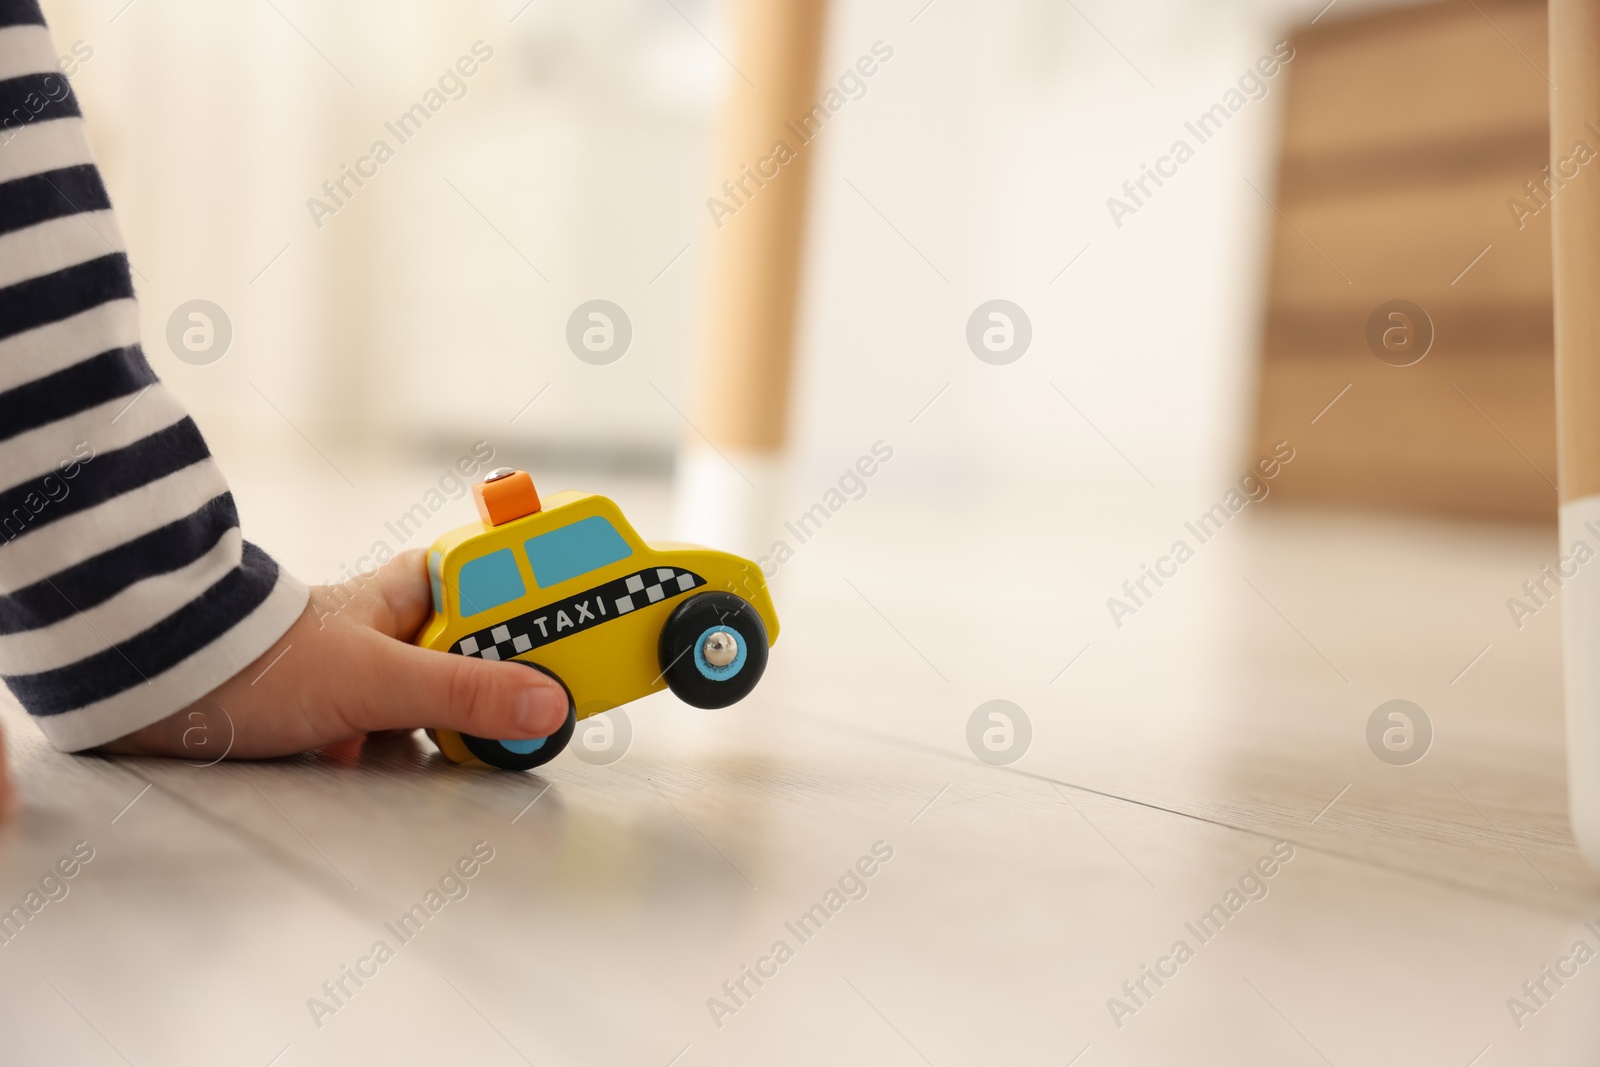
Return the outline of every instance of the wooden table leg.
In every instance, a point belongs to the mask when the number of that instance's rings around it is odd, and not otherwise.
[[[1560,551],[1566,555],[1579,540],[1600,552],[1600,177],[1591,175],[1565,185],[1553,201],[1556,381],[1560,477]],[[1573,831],[1589,863],[1600,871],[1600,566],[1590,565],[1563,589],[1565,682],[1569,787]],[[1567,158],[1577,141],[1600,152],[1600,0],[1550,0],[1551,158]]]
[[[687,435],[679,470],[678,526],[684,537],[755,555],[766,552],[779,455],[787,440],[793,346],[811,158],[818,71],[826,8],[823,0],[737,0],[730,7],[737,34],[727,111],[715,136],[700,243],[703,264],[691,417],[696,428]]]

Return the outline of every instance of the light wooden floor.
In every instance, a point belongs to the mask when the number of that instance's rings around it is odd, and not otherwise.
[[[342,759],[320,756],[249,765],[66,757],[49,751],[16,712],[4,713],[28,812],[0,833],[0,906],[9,907],[77,840],[92,844],[95,859],[0,952],[0,1060],[7,1064],[785,1064],[1478,1064],[1590,1064],[1600,1049],[1600,964],[1587,965],[1519,1028],[1505,1002],[1581,939],[1600,951],[1600,882],[1584,870],[1565,831],[1555,608],[1514,629],[1504,603],[1553,551],[1552,532],[1266,511],[1237,520],[1118,631],[1103,602],[1172,538],[1185,506],[1144,502],[1087,514],[1049,493],[1014,501],[1009,526],[981,506],[939,509],[887,480],[806,547],[779,578],[784,632],[761,690],[732,710],[697,712],[661,695],[629,708],[634,745],[609,768],[565,756],[539,774],[476,773],[444,765],[421,736]],[[307,528],[305,497],[263,481],[244,497],[251,530],[310,578],[337,561],[327,543],[360,544],[416,490],[397,478],[381,504]],[[1424,706],[1437,730],[1432,752],[1409,768],[1380,763],[1363,740],[1368,714],[1395,696]],[[1021,704],[1034,726],[1030,751],[1010,768],[983,765],[965,747],[967,716],[995,697]],[[385,929],[481,840],[494,858],[407,944]],[[1188,929],[1282,839],[1294,857],[1206,944]],[[807,943],[787,929],[879,841],[894,855]],[[306,1001],[382,938],[396,953],[318,1028]],[[1195,954],[1118,1027],[1106,1003],[1182,939]],[[719,1027],[706,1004],[781,939],[794,954]],[[626,509],[647,532],[666,512],[661,486],[611,480]]]

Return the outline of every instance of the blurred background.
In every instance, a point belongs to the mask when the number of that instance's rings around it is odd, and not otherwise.
[[[787,469],[801,509],[877,438],[904,444],[894,474],[901,486],[1045,486],[1093,513],[1103,503],[1209,493],[1351,384],[1280,494],[1342,504],[1548,521],[1554,512],[1547,212],[1517,218],[1506,206],[1545,161],[1542,5],[1234,2],[1083,6],[1018,0],[981,8],[836,3],[828,16],[819,92],[881,40],[895,56],[813,145]],[[84,55],[74,76],[138,271],[147,338],[160,339],[179,304],[210,299],[231,319],[235,339],[220,362],[194,368],[153,342],[148,355],[195,413],[234,478],[290,476],[333,509],[353,509],[395,463],[448,460],[480,438],[526,463],[670,478],[679,444],[698,439],[690,357],[716,308],[699,291],[717,237],[706,202],[723,194],[710,137],[736,73],[724,10],[703,0],[379,5],[59,2],[47,4],[59,41]],[[1363,331],[1373,309],[1397,297],[1418,303],[1439,322],[1438,356],[1404,373],[1369,357]],[[1001,370],[975,360],[963,340],[967,315],[994,297],[1022,306],[1033,328],[1028,357]],[[600,367],[575,360],[565,341],[568,316],[593,298],[624,308],[634,335],[623,359]],[[1296,55],[1204,143],[1186,130],[1294,30]],[[388,129],[474,46],[491,55],[403,145]],[[1174,179],[1125,215],[1107,207],[1181,138],[1196,148]],[[395,151],[351,196],[325,190],[382,139]],[[334,573],[341,545],[288,559],[307,578]],[[273,516],[253,516],[252,535],[271,541]]]
[[[1548,213],[1524,186],[1543,177],[1548,102],[1543,5],[1534,2],[1061,4],[835,4],[828,8],[817,75],[818,100],[875,47],[891,55],[803,150],[810,170],[799,251],[792,382],[775,456],[712,439],[722,494],[764,514],[754,527],[721,521],[691,482],[719,422],[702,357],[729,344],[719,326],[745,311],[725,285],[739,221],[712,208],[734,170],[716,132],[747,85],[730,10],[697,0],[298,6],[292,0],[229,5],[49,3],[58,45],[84,53],[74,76],[137,268],[148,357],[191,407],[233,481],[248,533],[308,581],[336,579],[380,542],[401,547],[385,525],[425,497],[446,465],[483,441],[546,488],[613,491],[647,537],[683,534],[760,557],[782,539],[797,551],[774,578],[781,594],[827,611],[854,604],[865,567],[920,605],[933,594],[921,575],[944,568],[964,576],[941,606],[961,621],[910,642],[987,680],[1045,681],[1099,635],[1112,661],[1167,663],[1127,684],[1152,699],[1204,700],[1219,661],[1216,591],[1241,587],[1223,553],[1254,551],[1226,537],[1134,623],[1112,604],[1204,512],[1283,441],[1294,455],[1235,526],[1248,531],[1275,516],[1312,538],[1401,537],[1431,567],[1454,538],[1492,546],[1516,577],[1467,613],[1485,646],[1506,628],[1507,598],[1548,556],[1555,512]],[[895,458],[804,547],[780,525],[805,513],[879,440]],[[611,301],[629,322],[632,341],[613,363],[578,358],[568,322],[592,300]],[[163,340],[195,299],[220,307],[234,333],[222,357],[194,366]],[[1032,339],[1011,363],[978,359],[968,324],[993,299],[1019,307]],[[1416,633],[1438,616],[1432,594],[1391,594],[1384,627]],[[416,547],[470,517],[469,505],[434,501]],[[984,615],[1043,603],[1050,611],[1019,633],[981,626]],[[418,133],[395,125],[431,92],[436,110]],[[1396,330],[1384,309],[1397,299],[1414,309]],[[1556,635],[1553,611],[1527,622]],[[1383,570],[1353,547],[1352,568]]]
[[[327,485],[403,458],[449,459],[477,438],[536,459],[668,477],[686,425],[698,279],[716,230],[704,205],[721,191],[708,138],[732,79],[724,10],[702,0],[374,5],[119,3],[50,2],[57,39],[94,48],[74,78],[139,271],[147,338],[160,339],[176,306],[200,297],[223,307],[236,332],[224,359],[196,369],[151,342],[149,356],[193,409],[234,479],[291,468]],[[1149,488],[1046,383],[1054,381],[1162,492],[1227,481],[1250,447],[1272,212],[1285,78],[1277,78],[1139,214],[1114,225],[1105,200],[1158,155],[1314,5],[1244,2],[1082,6],[1021,0],[981,8],[837,3],[829,15],[819,89],[883,40],[895,55],[814,145],[790,457],[807,497],[880,437],[906,442],[896,477],[908,482],[1041,484],[1091,502]],[[315,219],[306,202],[359,157],[478,40],[494,51],[451,101],[336,213]],[[963,339],[967,315],[996,296],[1022,305],[1033,323],[1029,357],[1001,371],[974,360]],[[632,348],[613,366],[586,366],[566,348],[565,323],[578,304],[601,297],[621,305],[633,323]],[[946,384],[952,388],[913,425],[908,421]]]
[[[1524,1032],[1505,999],[1580,936],[1596,892],[1566,830],[1558,614],[1524,592],[1557,557],[1548,162],[1570,181],[1596,181],[1569,146],[1549,146],[1545,5],[1535,0],[990,0],[838,0],[827,7],[816,93],[874,54],[881,62],[811,144],[783,447],[722,440],[705,356],[740,309],[717,284],[741,211],[717,224],[730,105],[765,77],[740,50],[734,9],[710,0],[341,0],[44,0],[128,240],[151,363],[194,413],[230,479],[250,536],[308,582],[339,579],[376,545],[417,547],[473,517],[465,500],[434,502],[446,468],[482,441],[541,486],[609,492],[648,539],[684,531],[757,556],[784,538],[795,552],[773,576],[784,631],[762,689],[738,709],[702,714],[655,696],[631,708],[634,749],[611,769],[553,762],[554,794],[519,826],[519,892],[461,930],[473,950],[434,959],[547,983],[515,947],[526,934],[571,982],[542,1019],[506,1025],[515,1043],[563,1062],[665,1062],[687,1040],[692,1062],[834,1062],[906,1054],[879,1017],[944,1062],[1112,1062],[1476,1062],[1591,1063],[1600,988],[1570,993]],[[274,840],[265,862],[368,918],[304,846],[313,837],[395,905],[423,883],[404,842],[444,855],[481,811],[509,816],[527,800],[512,784],[451,776],[423,756],[338,770],[326,760],[192,774],[172,763],[124,761],[247,841]],[[921,877],[827,957],[891,1000],[866,1013],[832,971],[763,998],[760,1021],[712,1038],[699,1001],[879,832],[901,841]],[[1161,1001],[1170,1021],[1125,1037],[1103,1000],[1278,837],[1313,855],[1261,924],[1215,955],[1216,976]],[[262,965],[275,987],[260,1015],[216,1005],[206,1034],[247,1026],[265,1058],[305,1022],[298,998],[339,961]],[[1005,767],[992,767],[970,738],[975,708],[997,698],[1026,709],[1031,731]],[[597,299],[616,305],[632,332],[620,359],[592,361],[568,341],[574,312]],[[214,303],[232,326],[227,351],[198,365],[165,341],[194,300]],[[1394,762],[1369,730],[1377,707],[1412,700],[1432,722],[1414,760]],[[756,523],[705,523],[704,462]],[[858,499],[827,503],[841,476],[879,443],[890,451]],[[1021,351],[976,345],[991,301],[1005,301]],[[361,1051],[396,1039],[394,1004],[338,1039]],[[310,908],[236,890],[272,910],[311,943]],[[244,785],[287,793],[302,841]],[[1181,539],[1195,550],[1163,583],[1141,585]],[[827,525],[802,541],[783,526],[822,502]],[[389,525],[421,502],[433,519],[406,542]],[[596,1037],[595,996],[635,1029]],[[430,117],[402,139],[393,127],[420,102]],[[1193,525],[1223,504],[1225,528],[1204,537]],[[627,965],[594,975],[596,945]]]

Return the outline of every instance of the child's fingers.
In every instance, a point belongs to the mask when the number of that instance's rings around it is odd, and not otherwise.
[[[393,618],[394,630],[392,635],[402,640],[410,640],[422,627],[432,613],[432,593],[426,566],[426,554],[422,549],[404,551],[380,569],[374,580],[377,591],[386,603]]]
[[[431,615],[431,592],[426,569],[426,555],[420,550],[409,550],[399,554],[371,573],[359,573],[346,582],[312,587],[310,608],[320,630],[330,625],[351,624],[372,628],[387,636],[409,642]]]
[[[515,739],[545,737],[560,727],[567,716],[568,696],[559,683],[540,672],[515,663],[487,661],[422,649],[384,638],[373,642],[372,654],[363,657],[362,684],[351,726],[366,732],[389,729],[444,728],[485,737]]]
[[[349,604],[354,619],[402,641],[410,641],[427,620],[432,610],[431,590],[426,569],[426,554],[421,550],[406,550],[385,563],[373,574],[359,576],[344,584],[326,587],[327,610],[343,614],[343,605]]]

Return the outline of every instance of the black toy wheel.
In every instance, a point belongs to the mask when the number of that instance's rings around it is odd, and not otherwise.
[[[663,674],[672,692],[689,705],[709,709],[727,707],[749,694],[760,680],[768,659],[768,641],[764,623],[752,604],[728,592],[707,592],[689,598],[672,611],[662,629],[658,656]]]
[[[515,771],[524,771],[544,764],[552,760],[564,750],[574,733],[576,721],[574,701],[564,682],[552,672],[535,664],[519,660],[512,661],[539,671],[557,681],[567,696],[568,709],[565,721],[555,732],[544,738],[525,740],[502,740],[483,738],[461,733],[461,740],[470,753],[481,762],[500,769]]]

